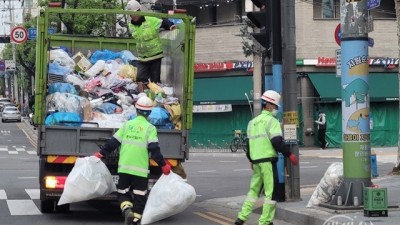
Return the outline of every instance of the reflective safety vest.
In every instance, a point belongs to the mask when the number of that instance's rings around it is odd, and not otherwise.
[[[153,17],[149,17],[145,16],[145,20],[140,26],[130,23],[129,26],[131,32],[136,41],[136,48],[139,60],[142,61],[148,61],[163,57],[163,51],[161,39],[159,35],[159,31],[162,21],[161,19]]]
[[[249,139],[250,149],[250,158],[253,162],[264,162],[271,161],[277,157],[277,153],[275,149],[274,149],[270,140],[275,137],[282,136],[282,132],[281,127],[279,122],[276,118],[272,116],[272,113],[266,110],[263,110],[260,115],[251,120],[248,125],[247,130],[247,134]]]
[[[119,155],[118,168],[118,173],[124,173],[138,176],[143,177],[148,177],[149,163],[149,155],[147,147],[149,143],[154,142],[158,142],[158,139],[156,127],[151,124],[147,121],[145,117],[141,116],[137,116],[136,118],[125,123],[113,136],[121,143]]]

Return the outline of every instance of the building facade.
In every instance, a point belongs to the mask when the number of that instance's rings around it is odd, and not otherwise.
[[[233,137],[233,131],[237,129],[245,130],[248,122],[252,117],[251,101],[253,97],[252,57],[244,57],[242,40],[240,29],[244,26],[243,19],[246,15],[245,11],[252,8],[251,0],[245,1],[213,1],[214,5],[192,7],[193,16],[199,13],[196,37],[196,66],[194,100],[195,105],[194,124],[190,138],[192,147],[226,148]],[[327,139],[333,147],[341,147],[341,93],[340,78],[336,73],[336,50],[340,49],[338,34],[338,26],[340,22],[340,0],[295,0],[296,18],[296,46],[298,93],[298,110],[299,116],[298,135],[301,146],[317,146],[315,121],[319,111],[324,111],[327,115],[328,121]],[[371,41],[369,50],[370,94],[370,111],[371,145],[376,146],[392,146],[397,145],[398,133],[398,81],[397,77],[398,67],[398,51],[397,22],[395,16],[394,1],[381,1],[381,5],[369,11],[372,23],[369,34]],[[267,65],[263,84],[264,88],[271,88],[271,76],[270,69]],[[215,2],[221,2],[217,7]]]

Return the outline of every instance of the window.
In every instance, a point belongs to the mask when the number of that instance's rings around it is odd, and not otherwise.
[[[313,3],[314,18],[320,18],[327,19],[336,18],[340,18],[340,0],[314,0]]]
[[[313,0],[313,13],[314,19],[328,19],[335,18],[340,19],[340,0]],[[396,17],[395,9],[395,5],[394,1],[387,1],[381,0],[380,6],[376,8],[369,10],[369,14],[371,15],[373,19],[395,19]],[[306,2],[311,2],[310,0]]]

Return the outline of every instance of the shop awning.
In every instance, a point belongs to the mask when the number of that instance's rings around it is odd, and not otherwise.
[[[198,78],[194,80],[194,105],[208,105],[221,104],[244,105],[248,103],[245,93],[252,99],[253,87],[253,83],[252,76],[234,76],[232,77],[204,78]]]
[[[370,101],[398,101],[399,93],[399,87],[398,83],[397,73],[369,73]],[[341,101],[341,77],[336,77],[335,73],[309,73],[308,75],[312,83],[320,96],[320,102],[328,102]]]

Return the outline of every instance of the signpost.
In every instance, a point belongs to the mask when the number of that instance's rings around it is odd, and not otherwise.
[[[27,31],[24,27],[20,26],[19,26],[12,28],[10,37],[11,39],[11,43],[21,44],[25,42],[27,42],[26,41],[28,37]]]
[[[379,7],[380,5],[381,0],[368,0],[367,2],[367,6],[368,10],[369,10]]]
[[[336,76],[339,77],[341,76],[341,49],[337,49],[336,51],[335,49],[336,63]]]
[[[5,69],[6,71],[15,70],[16,68],[16,64],[14,60],[5,60]]]
[[[37,28],[28,28],[28,38],[29,40],[33,40],[37,38]],[[57,31],[56,30],[55,28],[48,28],[48,34],[53,34]]]
[[[336,42],[340,47],[341,45],[341,23],[339,23],[336,27],[334,33],[334,37]]]
[[[0,60],[0,72],[4,72],[6,67],[5,64],[6,63],[2,60]]]

